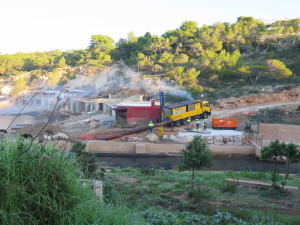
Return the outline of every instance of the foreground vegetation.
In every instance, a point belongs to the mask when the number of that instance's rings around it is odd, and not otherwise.
[[[261,172],[197,172],[194,176],[194,188],[191,184],[192,172],[143,168],[139,169],[123,168],[106,171],[104,177],[104,201],[97,200],[92,191],[91,184],[85,180],[87,172],[83,167],[82,154],[78,162],[76,155],[62,152],[53,147],[34,143],[25,139],[10,140],[2,137],[0,144],[0,224],[131,224],[173,224],[291,224],[300,224],[299,212],[300,206],[299,202],[300,190],[278,191],[274,189],[241,187],[235,183],[227,183],[226,178],[259,180],[272,183],[272,174]],[[286,185],[300,186],[300,175],[288,177]],[[76,145],[76,152],[82,145]],[[285,179],[280,174],[278,179]]]
[[[128,207],[142,215],[148,224],[215,224],[300,224],[299,212],[300,206],[299,202],[300,190],[280,193],[273,189],[257,188],[248,188],[225,182],[227,178],[242,179],[254,179],[271,183],[272,179],[272,175],[264,172],[235,172],[231,171],[223,172],[198,172],[195,178],[195,188],[191,188],[191,182],[192,172],[185,171],[181,172],[169,170],[157,170],[145,168],[139,169],[126,168],[122,169],[113,169],[105,174],[105,201],[118,205],[121,202],[125,203]],[[294,176],[287,181],[287,185],[292,185],[300,187],[300,176]]]
[[[2,138],[0,144],[0,224],[52,224],[76,224],[80,225],[85,224],[143,224],[143,219],[137,215],[133,214],[124,204],[119,204],[114,206],[101,202],[94,197],[90,183],[80,181],[84,177],[75,158],[69,156],[61,151],[49,146],[45,146],[38,144],[31,145],[30,141],[22,139],[12,140]]]

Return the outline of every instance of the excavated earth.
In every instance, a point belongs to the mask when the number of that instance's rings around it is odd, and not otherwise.
[[[255,105],[263,105],[273,103],[295,102],[299,102],[300,100],[300,87],[293,87],[289,86],[285,87],[285,86],[280,85],[275,87],[274,88],[270,86],[263,87],[259,90],[264,93],[259,94],[255,94],[242,96],[238,98],[234,97],[227,98],[225,99],[219,100],[217,105],[216,108],[219,109],[230,109],[234,108],[245,107]],[[279,91],[280,89],[284,89],[287,88],[286,90]]]

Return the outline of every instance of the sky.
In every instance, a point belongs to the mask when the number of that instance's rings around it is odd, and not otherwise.
[[[280,20],[288,18],[293,19],[300,17],[300,0],[205,0],[93,0],[0,0],[0,54],[14,54],[18,52],[29,52],[59,50],[66,51],[74,49],[86,49],[89,45],[92,36],[97,34],[106,35],[112,38],[117,42],[121,38],[128,38],[128,33],[132,32],[137,36],[142,36],[147,32],[160,36],[169,30],[173,30],[179,28],[184,21],[196,21],[199,27],[205,24],[211,25],[217,22],[224,22],[235,23],[238,17],[243,16],[251,16],[256,19],[267,20]]]

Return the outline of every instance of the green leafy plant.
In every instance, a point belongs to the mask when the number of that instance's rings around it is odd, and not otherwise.
[[[13,140],[2,138],[0,144],[0,224],[60,224],[73,225],[96,224],[144,224],[143,220],[137,216],[133,217],[129,210],[125,207],[121,205],[114,207],[96,199],[92,190],[92,182],[86,182],[82,183],[82,173],[76,160],[60,150],[47,145],[43,146],[23,139]],[[40,148],[44,148],[43,152]]]
[[[192,188],[188,189],[188,195],[189,197],[194,199],[195,202],[198,202],[205,199],[213,199],[213,195],[208,188],[199,187],[199,186],[195,188]]]
[[[277,166],[278,160],[285,158],[286,164],[286,171],[285,176],[282,182],[281,183],[281,189],[283,190],[289,175],[289,167],[291,162],[296,162],[300,161],[300,151],[297,145],[296,145],[292,143],[287,144],[278,140],[272,142],[267,146],[263,147],[261,151],[261,155],[262,159],[272,159],[274,162],[274,167],[272,175],[272,186],[276,189],[280,189],[280,187],[278,183],[280,177],[277,172]]]
[[[237,191],[238,186],[238,182],[230,182],[226,180],[224,182],[223,180],[223,185],[221,190],[225,192],[234,193],[238,192]]]
[[[140,171],[142,174],[149,176],[154,176],[155,174],[155,172],[156,170],[152,168],[143,167],[145,168],[141,168]]]
[[[195,174],[195,169],[201,169],[206,166],[210,166],[212,162],[212,153],[208,150],[207,145],[204,139],[200,136],[195,136],[192,141],[187,143],[186,148],[182,150],[182,155],[180,158],[180,160],[184,167],[192,170],[192,187],[194,186]]]
[[[97,168],[97,164],[96,162],[97,160],[95,154],[88,152],[85,151],[86,143],[85,143],[81,141],[76,141],[72,146],[70,152],[75,154],[80,165],[81,170],[84,172],[87,177],[93,177],[95,174]]]

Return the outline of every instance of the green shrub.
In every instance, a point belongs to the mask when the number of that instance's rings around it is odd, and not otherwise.
[[[122,168],[121,171],[127,173],[132,173],[135,171],[131,168]]]
[[[195,202],[198,202],[202,200],[209,199],[213,199],[214,196],[213,195],[208,188],[205,188],[198,187],[194,188],[190,188],[188,191],[188,197],[193,198]]]
[[[278,188],[276,189],[268,187],[263,187],[259,189],[259,192],[262,197],[270,198],[275,199],[286,198],[284,197],[288,196],[288,192],[285,190]]]
[[[114,183],[110,182],[111,181],[106,181],[105,183],[104,181],[103,190],[104,200],[108,202],[114,201],[116,197],[116,192]]]
[[[259,180],[263,180],[268,179],[268,174],[265,172],[255,172],[243,171],[239,172],[233,171],[226,171],[226,175],[231,178],[236,179],[241,178],[245,178]]]
[[[75,153],[81,169],[87,177],[94,177],[97,167],[96,161],[98,161],[94,153],[88,152],[85,151],[86,143],[85,143],[81,141],[76,141],[72,146],[71,150],[69,151]]]
[[[151,208],[146,210],[143,215],[148,225],[168,225],[179,224],[184,225],[199,224],[222,225],[235,224],[239,225],[252,224],[281,224],[279,223],[275,223],[271,217],[267,216],[256,215],[251,217],[247,219],[247,221],[240,218],[230,213],[226,212],[219,211],[215,212],[212,216],[197,215],[186,212],[179,213],[175,212],[168,212],[160,210],[155,211],[155,210]]]
[[[230,182],[226,180],[224,180],[222,188],[223,193],[224,192],[235,193],[237,192],[238,182]]]
[[[85,185],[80,181],[83,176],[75,157],[70,157],[59,149],[55,149],[51,146],[42,146],[36,143],[30,143],[30,141],[22,139],[13,140],[7,139],[1,139],[0,144],[0,224],[79,224],[141,224],[138,218],[134,219],[128,211],[121,206],[116,208],[107,205],[95,199],[91,185],[87,181]]]
[[[141,174],[143,174],[149,176],[154,176],[155,174],[155,169],[151,168],[144,167],[146,168],[141,168],[140,170]]]
[[[161,193],[165,193],[173,190],[174,189],[174,185],[166,183],[161,183],[163,184],[159,184],[157,187],[157,188]]]

